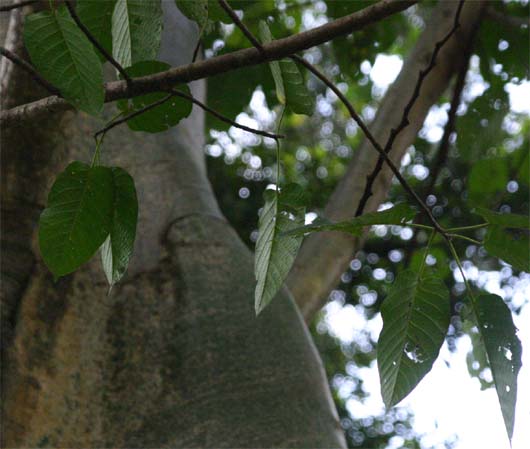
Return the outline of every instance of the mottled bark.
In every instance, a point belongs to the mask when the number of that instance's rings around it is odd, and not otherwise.
[[[6,159],[2,207],[10,227],[3,229],[3,239],[20,241],[29,260],[4,263],[2,268],[21,276],[10,293],[8,321],[13,324],[10,338],[3,341],[2,447],[345,447],[345,443],[318,354],[292,300],[286,291],[258,319],[254,318],[252,256],[220,213],[206,176],[203,155],[203,113],[195,107],[193,115],[172,131],[155,135],[131,132],[125,127],[115,129],[104,139],[103,156],[105,163],[125,167],[135,179],[140,205],[139,230],[128,277],[107,296],[107,287],[97,258],[75,273],[55,283],[41,261],[34,242],[38,215],[53,176],[72,159],[89,160],[93,149],[92,134],[101,123],[84,115],[52,116],[46,121],[2,135],[2,156]],[[179,16],[168,18],[161,57],[175,65],[190,60],[196,37],[196,27]],[[193,84],[194,96],[204,97],[204,83]],[[26,198],[30,199],[31,213],[20,210]],[[8,256],[17,259],[16,249]]]
[[[306,321],[310,321],[327,300],[328,294],[338,283],[340,276],[346,269],[355,252],[362,248],[363,241],[343,233],[319,233],[311,236],[304,242],[287,281],[289,287]],[[384,146],[392,128],[397,126],[414,89],[420,71],[428,65],[434,46],[452,27],[458,2],[439,2],[417,44],[405,62],[399,76],[385,95],[370,129],[376,140]],[[483,1],[465,2],[460,22],[461,26],[440,52],[435,67],[425,80],[419,97],[409,115],[409,126],[396,138],[391,153],[392,159],[398,166],[407,149],[414,141],[430,109],[447,87],[452,76],[461,63],[470,34],[485,5]],[[354,215],[366,184],[366,178],[376,164],[378,154],[366,138],[355,152],[346,173],[333,193],[325,209],[326,218],[339,221],[350,218]],[[387,195],[393,175],[385,164],[373,186],[373,195],[368,202],[364,212],[375,211]]]

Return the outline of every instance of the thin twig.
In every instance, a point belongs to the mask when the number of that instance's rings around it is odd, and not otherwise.
[[[225,122],[235,127],[251,133],[271,138],[276,140],[285,137],[282,135],[270,133],[245,126],[238,123],[224,116],[218,112],[210,108],[192,96],[174,89],[170,89],[168,95],[118,120],[114,121],[94,134],[94,138],[106,133],[113,128],[126,122],[133,118],[138,116],[146,112],[163,104],[173,97],[180,97],[200,107],[220,120]]]
[[[425,69],[420,71],[419,76],[412,95],[408,103],[404,109],[401,121],[396,128],[391,129],[390,135],[384,149],[384,153],[389,153],[397,136],[409,125],[409,121],[408,117],[411,110],[419,96],[423,82],[427,76],[435,66],[437,56],[444,45],[452,36],[460,26],[459,19],[464,4],[464,0],[460,0],[455,16],[453,26],[449,32],[439,41],[435,45],[429,64]],[[366,185],[357,209],[355,216],[361,215],[370,197],[373,194],[372,189],[374,183],[383,166],[384,158],[381,154],[372,172],[368,175]]]
[[[169,92],[176,96],[186,99],[191,102],[195,104],[201,108],[208,113],[212,115],[222,121],[231,125],[235,127],[254,134],[259,135],[273,139],[277,140],[285,137],[284,135],[272,133],[255,129],[238,123],[221,114],[198,100],[194,97],[174,89],[169,90]]]
[[[237,14],[225,0],[218,0],[220,5],[227,13],[230,16],[234,23],[243,33],[252,44],[255,47],[261,52],[263,53],[264,50],[262,45],[259,41],[239,18]]]
[[[72,18],[81,30],[97,50],[116,68],[128,85],[129,89],[132,87],[133,81],[131,77],[127,73],[125,70],[114,58],[97,40],[88,29],[81,21],[79,17],[76,12],[71,0],[66,0],[65,3]]]
[[[60,95],[60,91],[54,86],[40,75],[29,63],[20,58],[16,55],[10,51],[0,46],[0,54],[5,57],[24,70],[39,84],[52,94],[55,95]]]
[[[36,3],[39,0],[24,0],[26,1],[16,2],[11,3],[13,4],[8,5],[0,6],[0,12],[6,12]]]
[[[264,53],[254,48],[247,48],[174,68],[156,74],[135,78],[133,92],[129,90],[125,81],[108,82],[105,87],[105,101],[109,102],[164,90],[179,83],[186,83],[269,61],[282,59],[295,53],[324,43],[341,36],[349,34],[381,20],[391,15],[404,10],[418,1],[416,0],[385,0],[368,6],[363,9],[315,28],[263,45]],[[33,120],[44,114],[67,109],[71,107],[65,100],[49,97],[43,99],[0,112],[0,123],[2,127],[14,125],[29,120]]]
[[[196,61],[199,51],[200,48],[202,44],[202,39],[203,38],[199,37],[193,53],[192,60],[191,62],[193,63]]]

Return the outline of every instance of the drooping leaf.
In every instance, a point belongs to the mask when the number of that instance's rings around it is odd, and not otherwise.
[[[208,0],[196,0],[192,1],[188,0],[175,0],[176,5],[183,14],[189,19],[197,23],[200,29],[202,29],[207,25],[209,16],[208,11]]]
[[[127,121],[127,124],[131,130],[155,133],[165,131],[179,123],[184,118],[190,114],[192,109],[192,103],[182,98],[177,97],[173,97],[161,104]],[[151,93],[126,100],[122,100],[117,103],[119,109],[128,114],[143,108],[166,97],[168,93]],[[125,70],[132,77],[139,77],[168,70],[171,67],[165,63],[157,61],[144,61],[135,64]],[[187,85],[182,85],[174,88],[184,93],[190,95],[190,91]]]
[[[259,236],[256,244],[255,261],[255,275],[257,282],[255,293],[255,310],[257,315],[269,304],[276,295],[288,274],[302,241],[302,237],[281,235],[290,229],[303,223],[305,215],[305,207],[291,207],[289,204],[299,204],[300,194],[299,186],[290,185],[285,187],[278,197],[275,191],[268,190],[265,193],[265,203],[259,221]],[[282,195],[286,198],[287,203],[282,202]]]
[[[336,223],[325,223],[320,222],[292,229],[288,233],[292,235],[301,235],[307,233],[327,231],[339,231],[349,233],[356,236],[362,235],[363,226],[380,225],[402,225],[415,217],[416,211],[404,202],[391,208],[376,212],[368,213],[352,219]]]
[[[156,59],[160,45],[162,26],[162,12],[160,0],[116,0],[112,21],[113,56],[124,68],[129,67],[138,62],[142,61]]]
[[[477,207],[474,212],[481,216],[489,223],[493,225],[497,225],[503,227],[513,228],[530,229],[530,219],[526,216],[508,213],[500,213]]]
[[[501,259],[510,264],[517,269],[523,271],[530,272],[530,245],[529,230],[507,228],[497,225],[489,226],[484,242],[484,246],[488,253]]]
[[[138,211],[138,206],[136,192],[133,179],[125,170],[117,167],[111,168],[113,185],[113,205],[112,220],[110,228],[110,232],[101,249],[102,263],[105,274],[111,287],[122,278],[126,270],[133,251],[136,230]]]
[[[57,178],[48,196],[48,204],[41,215],[39,225],[39,242],[41,253],[45,263],[57,278],[75,270],[89,259],[103,243],[110,231],[111,225],[113,202],[113,189],[112,172],[108,167],[90,167],[80,162],[73,162]]]
[[[282,104],[286,104],[286,97],[282,74],[279,61],[270,61],[269,66],[271,70],[275,85],[276,90],[276,94],[278,101]],[[265,21],[260,21],[259,26],[261,42],[266,44],[272,42],[273,38],[269,28]]]
[[[377,350],[378,354],[377,358],[382,394],[385,405],[390,408],[407,396],[430,370],[437,357],[449,325],[450,313],[449,293],[442,280],[433,276],[419,277],[418,273],[408,270],[399,274],[381,309],[383,327],[379,340]]]
[[[58,88],[65,99],[81,110],[93,115],[98,115],[102,110],[104,99],[102,65],[91,44],[69,15],[67,10],[64,6],[51,13],[47,11],[29,15],[26,19],[24,29],[24,41],[32,62],[40,74]]]
[[[505,425],[510,441],[513,433],[515,409],[517,394],[517,376],[521,366],[521,357],[522,351],[521,344],[517,336],[511,313],[504,301],[498,295],[489,294],[480,296],[473,302],[479,329],[482,336],[484,345],[493,377]]]
[[[88,29],[97,42],[103,46],[112,55],[112,16],[115,4],[115,0],[77,0],[76,5],[76,11],[81,21]],[[105,57],[96,49],[93,49],[100,59],[105,62]]]
[[[280,61],[280,67],[285,90],[286,104],[292,111],[298,114],[312,115],[314,110],[314,101],[305,84],[305,80],[297,66],[291,59],[284,59]]]

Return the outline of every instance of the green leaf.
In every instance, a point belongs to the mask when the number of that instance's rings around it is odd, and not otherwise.
[[[401,203],[391,208],[382,211],[369,213],[363,215],[346,221],[335,223],[316,223],[292,229],[288,233],[291,235],[301,235],[307,233],[327,231],[339,231],[349,233],[356,236],[361,236],[364,226],[379,225],[403,225],[414,218],[416,214],[415,210],[405,203]]]
[[[115,4],[115,0],[77,0],[76,5],[76,10],[81,22],[85,25],[96,40],[100,44],[112,55],[112,34],[111,30],[112,24],[112,16]],[[95,52],[102,61],[106,61],[105,57],[96,49],[94,49]]]
[[[136,192],[133,179],[125,170],[117,167],[111,168],[113,185],[113,207],[112,220],[110,228],[110,232],[101,249],[102,263],[105,274],[111,287],[122,278],[126,270],[133,251],[136,230],[138,211],[138,206]]]
[[[530,242],[528,230],[512,229],[508,229],[497,225],[489,226],[485,239],[484,244],[485,249],[492,255],[501,259],[510,264],[515,268],[522,271],[530,272]]]
[[[113,186],[112,173],[109,168],[97,166],[92,168],[80,162],[73,162],[57,178],[48,196],[48,207],[41,213],[39,225],[39,242],[41,253],[45,263],[57,278],[75,270],[89,259],[103,243],[110,232],[113,202]]]
[[[24,41],[32,62],[39,73],[59,89],[64,98],[78,108],[92,115],[98,115],[102,110],[104,99],[104,93],[102,69],[101,63],[89,41],[71,18],[65,7],[61,7],[53,13],[47,11],[29,15],[26,19],[24,29]]]
[[[178,97],[174,97],[161,104],[127,121],[127,124],[131,130],[155,133],[165,131],[177,124],[191,113],[192,105],[190,101]],[[168,96],[168,93],[151,93],[148,94],[117,102],[118,108],[128,114],[141,109]],[[171,67],[165,63],[157,61],[144,61],[135,64],[125,70],[132,77],[139,77],[168,70]],[[186,94],[191,95],[189,88],[185,85],[182,85],[174,88]]]
[[[283,196],[289,204],[299,204],[299,186],[290,185],[285,187],[278,197],[275,191],[267,190],[265,194],[265,203],[259,221],[259,236],[256,244],[255,263],[255,275],[257,282],[255,293],[255,310],[257,315],[269,304],[276,295],[288,274],[296,256],[302,240],[302,236],[291,236],[279,235],[304,222],[305,214],[305,207],[293,207],[281,201]],[[282,206],[287,206],[288,210],[281,210]]]
[[[271,70],[275,85],[276,90],[276,94],[278,101],[282,104],[286,104],[286,97],[282,74],[279,61],[270,61],[269,66]],[[265,21],[259,21],[259,28],[261,40],[264,44],[272,42],[273,38],[269,28]]]
[[[383,399],[386,407],[391,407],[407,396],[430,370],[437,357],[449,325],[450,311],[449,292],[441,279],[431,276],[420,278],[418,273],[408,270],[399,274],[391,290],[381,308],[383,327],[379,340],[377,350],[378,354],[377,358]]]
[[[473,164],[468,180],[469,196],[470,201],[475,204],[487,204],[491,202],[491,198],[500,193],[505,191],[509,176],[507,160],[502,158],[495,158],[480,160]]]
[[[207,25],[209,16],[208,11],[208,0],[196,0],[192,1],[188,0],[175,0],[176,5],[181,12],[189,19],[196,22],[201,30]]]
[[[522,351],[521,344],[516,335],[516,331],[510,310],[499,296],[491,294],[479,296],[473,303],[480,332],[482,336],[489,363],[492,373],[506,428],[510,441],[513,433],[515,409],[517,394],[517,376],[521,366],[521,357]]]
[[[521,215],[506,213],[500,213],[477,207],[474,211],[477,214],[481,216],[490,224],[494,225],[498,225],[502,227],[515,228],[530,229],[530,221],[528,217]]]
[[[162,12],[160,0],[117,0],[112,19],[113,56],[124,68],[129,67],[138,62],[157,58],[160,45],[162,26]]]
[[[208,9],[209,19],[215,22],[221,22],[227,24],[233,24],[232,20],[223,8],[219,4],[218,0],[208,0]]]
[[[285,90],[286,104],[294,113],[312,116],[314,109],[314,103],[313,98],[310,94],[305,85],[305,81],[296,64],[291,59],[284,59],[279,62]]]

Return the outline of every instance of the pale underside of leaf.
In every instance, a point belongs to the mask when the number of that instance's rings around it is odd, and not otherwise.
[[[383,329],[380,336],[377,349],[378,355],[377,359],[383,399],[387,407],[393,406],[407,396],[430,370],[437,357],[449,324],[449,294],[444,284],[440,279],[431,276],[418,279],[418,274],[412,271],[406,271],[399,274],[381,309],[383,320]]]

